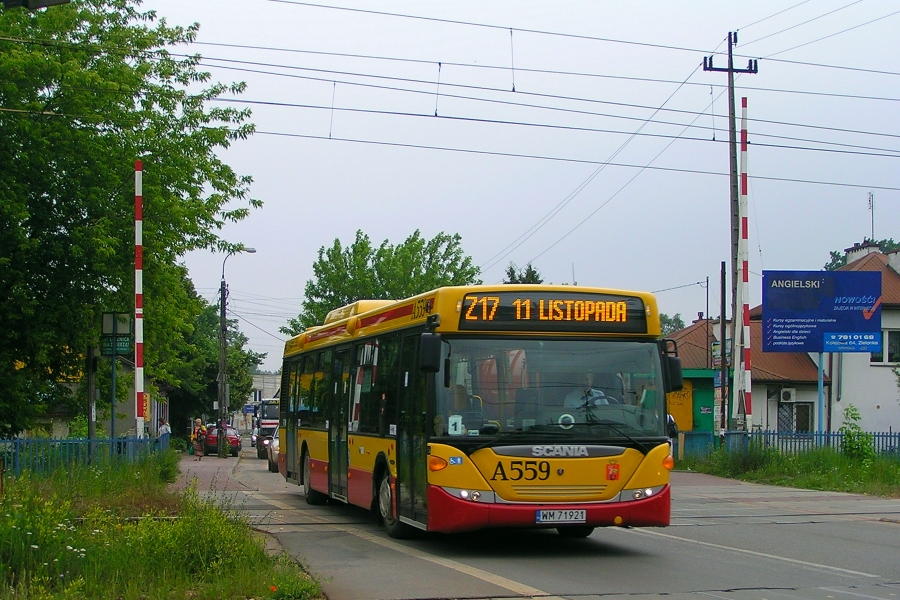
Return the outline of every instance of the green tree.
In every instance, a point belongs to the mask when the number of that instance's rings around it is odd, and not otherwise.
[[[242,92],[244,85],[211,83],[209,74],[199,69],[200,56],[177,58],[167,49],[193,41],[199,26],[173,28],[150,12],[138,12],[136,0],[76,0],[42,11],[8,10],[0,12],[0,209],[0,399],[0,436],[22,430],[49,404],[72,399],[65,378],[81,373],[84,349],[97,341],[102,311],[130,311],[134,301],[134,159],[143,159],[143,275],[147,378],[177,383],[180,357],[199,308],[179,284],[185,273],[178,261],[187,251],[200,248],[231,249],[217,233],[226,222],[240,220],[261,203],[248,197],[249,178],[238,175],[218,158],[218,151],[252,133],[248,111],[206,106],[213,98]]]
[[[680,313],[677,313],[671,317],[663,313],[660,314],[660,319],[662,335],[669,335],[686,327],[682,319]]]
[[[460,235],[440,233],[430,240],[425,240],[418,229],[400,245],[391,245],[387,239],[375,249],[369,237],[360,230],[352,244],[345,248],[337,238],[330,248],[320,247],[316,261],[313,265],[314,277],[306,283],[302,312],[280,329],[284,334],[295,335],[309,327],[323,322],[329,311],[362,299],[401,299],[443,286],[479,283],[479,269],[462,250]]]
[[[847,264],[846,254],[841,251],[830,251],[830,261],[824,265],[823,269],[829,271],[833,271]],[[896,242],[891,238],[880,240],[874,242],[878,245],[880,252],[885,253],[900,249],[900,243]]]
[[[512,261],[507,268],[504,284],[539,284],[543,283],[543,279],[538,271],[533,267],[530,261],[525,267],[520,270]]]

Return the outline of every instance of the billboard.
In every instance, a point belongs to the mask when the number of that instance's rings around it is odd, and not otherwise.
[[[882,343],[881,326],[881,273],[865,271],[763,271],[763,333],[762,348],[764,352],[880,352]]]

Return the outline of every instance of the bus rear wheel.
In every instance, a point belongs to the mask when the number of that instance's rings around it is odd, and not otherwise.
[[[385,471],[380,482],[378,490],[378,500],[379,516],[386,531],[390,537],[397,539],[405,539],[411,537],[414,532],[413,528],[401,522],[393,516],[393,493],[390,482],[390,473]]]
[[[594,529],[594,527],[586,526],[569,526],[565,527],[558,527],[557,530],[560,536],[567,538],[584,538],[590,536]]]
[[[310,458],[308,453],[305,453],[303,463],[303,484],[304,492],[307,504],[314,505],[321,505],[326,503],[328,499],[326,495],[316,490],[312,489],[310,480],[311,470]]]

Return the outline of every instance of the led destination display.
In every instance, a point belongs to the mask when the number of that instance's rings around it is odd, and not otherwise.
[[[482,294],[470,294],[465,296],[461,304],[459,330],[490,330],[509,331],[520,330],[543,331],[624,333],[645,333],[647,329],[646,313],[642,299],[637,297],[603,294],[552,292],[491,292]]]

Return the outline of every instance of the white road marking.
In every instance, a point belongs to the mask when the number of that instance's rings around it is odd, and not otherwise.
[[[633,530],[629,530],[618,528],[610,528],[618,531],[636,534],[651,535],[688,543],[755,556],[785,562],[801,565],[809,567],[861,577],[878,578],[882,576],[847,569],[800,560],[772,554],[765,553],[734,547],[680,537],[668,534],[658,532],[647,529]]]
[[[555,596],[551,596],[546,592],[486,571],[451,560],[438,557],[396,543],[361,530],[346,528],[341,528],[346,532],[371,542],[385,547],[471,576],[527,597],[539,596],[548,600],[563,600]]]

